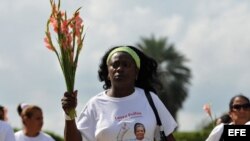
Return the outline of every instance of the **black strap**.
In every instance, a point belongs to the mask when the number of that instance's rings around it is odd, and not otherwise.
[[[223,136],[223,134],[222,134],[219,140],[220,141],[224,141]]]
[[[148,100],[150,105],[152,108],[156,118],[157,124],[159,126],[163,125],[162,124],[160,118],[158,114],[158,112],[156,108],[150,93],[148,92],[150,91],[144,90],[145,92],[145,94]],[[161,141],[167,141],[167,138],[164,132],[165,131],[160,129],[160,135]]]
[[[157,121],[157,125],[161,126],[162,124],[158,114],[158,112],[155,106],[152,98],[150,93],[148,92],[150,91],[144,90],[145,92],[145,94],[149,102],[149,103],[151,106],[153,110]]]
[[[219,141],[224,141],[224,135],[223,137],[224,131],[225,126],[223,124],[224,128],[223,126],[223,131],[220,137]]]

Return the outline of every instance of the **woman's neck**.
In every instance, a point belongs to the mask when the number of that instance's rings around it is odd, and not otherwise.
[[[131,95],[135,90],[134,86],[133,88],[117,88],[111,87],[111,89],[107,90],[107,95],[113,97],[123,97]]]
[[[245,120],[237,120],[239,121],[234,121],[233,124],[236,125],[243,125],[248,122]]]
[[[35,132],[27,129],[28,128],[24,128],[23,131],[26,136],[31,137],[35,137],[39,135],[39,132]]]

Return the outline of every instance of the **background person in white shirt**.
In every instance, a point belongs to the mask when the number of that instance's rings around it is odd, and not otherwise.
[[[22,105],[18,105],[18,114],[19,112],[22,120],[23,126],[23,128],[22,129],[16,132],[15,131],[15,135],[16,141],[54,141],[54,140],[51,136],[46,133],[42,131],[43,123],[43,114],[42,110],[39,106],[33,105],[27,105],[23,107],[20,106]]]
[[[0,141],[15,141],[15,138],[13,129],[6,121],[2,120],[0,120]]]
[[[229,125],[241,125],[248,124],[248,123],[250,120],[250,103],[249,98],[241,94],[240,94],[231,98],[229,105],[229,112],[228,112],[231,119],[231,123],[230,121]],[[206,141],[220,141],[222,137],[222,135],[224,128],[224,124],[222,123],[218,125],[211,131],[211,132]]]

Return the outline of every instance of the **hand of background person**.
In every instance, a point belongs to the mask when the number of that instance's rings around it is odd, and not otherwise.
[[[70,109],[75,109],[77,105],[77,91],[76,89],[73,93],[65,92],[63,98],[61,100],[62,107],[65,113],[67,114]]]

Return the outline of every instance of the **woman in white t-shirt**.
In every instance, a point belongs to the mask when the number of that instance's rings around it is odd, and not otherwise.
[[[43,124],[43,116],[42,109],[39,107],[35,105],[29,105],[25,104],[25,106],[22,106],[22,104],[19,104],[17,109],[19,114],[20,114],[22,120],[23,126],[22,130],[16,132],[15,135],[16,141],[55,141],[51,136],[46,133],[45,133],[42,131],[41,131]]]
[[[177,126],[177,123],[157,95],[154,87],[156,84],[157,64],[155,60],[145,55],[143,52],[136,48],[131,46],[119,46],[110,49],[106,52],[101,61],[98,72],[100,81],[105,83],[103,86],[104,90],[90,99],[86,104],[81,113],[76,123],[74,118],[70,117],[66,114],[65,129],[65,141],[116,141],[120,139],[119,135],[125,124],[127,132],[123,135],[122,140],[129,140],[137,138],[134,133],[134,125],[141,122],[144,126],[146,131],[144,137],[152,141],[154,140],[154,135],[156,128],[156,119],[153,111],[145,95],[145,90],[149,91],[161,119],[164,131],[167,137],[167,141],[176,141],[172,133],[173,133]],[[77,100],[77,90],[71,94],[66,92],[62,100],[62,107],[67,114],[68,109],[76,108]]]
[[[241,94],[240,94],[231,98],[229,105],[229,115],[231,119],[231,123],[228,124],[230,125],[245,125],[249,124],[250,120],[250,102],[249,98]],[[211,132],[206,141],[218,141],[222,140],[222,136],[224,128],[224,123],[220,123],[222,124],[217,125]]]
[[[14,132],[11,126],[6,122],[2,120],[0,120],[0,141],[15,141]]]

